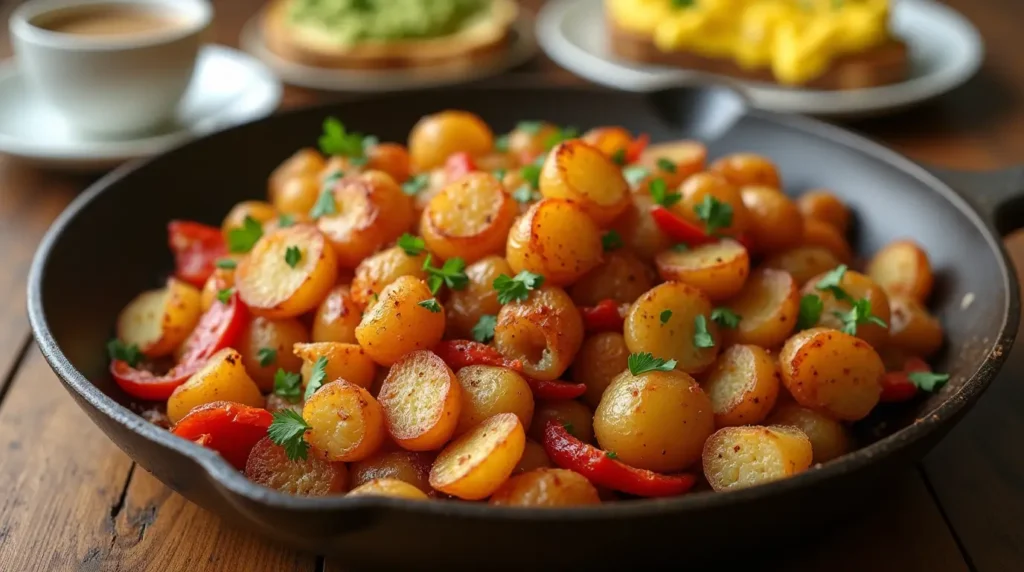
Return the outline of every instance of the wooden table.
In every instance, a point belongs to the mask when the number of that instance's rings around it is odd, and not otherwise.
[[[25,312],[25,277],[35,245],[51,221],[89,180],[37,171],[0,158],[0,304],[0,572],[75,570],[341,571],[340,563],[294,552],[238,530],[172,492],[135,464],[103,435],[73,403],[32,343]],[[1011,375],[1004,375],[956,430],[916,469],[897,476],[880,501],[842,528],[828,533],[823,541],[766,567],[773,570],[912,571],[948,572],[967,571],[995,572],[1024,569],[1024,459],[1019,442],[1024,433],[1024,387]],[[936,101],[899,116],[851,125],[918,160],[954,168],[990,168],[1019,162],[1024,155],[1024,60],[1020,56],[1020,23],[1024,17],[1024,6],[1017,0],[958,0],[950,1],[979,27],[988,45],[984,71],[968,85]],[[215,36],[220,43],[235,44],[241,25],[260,4],[260,0],[219,0]],[[526,80],[568,83],[580,81],[542,57],[509,75]],[[290,88],[284,106],[303,105],[328,96]],[[1024,261],[1024,239],[1008,240],[1016,261]],[[3,21],[18,2],[0,1]],[[1008,370],[1024,368],[1024,356],[1013,356]],[[0,49],[9,51],[5,26]]]

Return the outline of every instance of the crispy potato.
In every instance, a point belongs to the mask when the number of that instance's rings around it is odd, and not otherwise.
[[[744,344],[752,344],[767,348],[778,348],[794,329],[798,317],[801,296],[796,283],[790,274],[784,271],[767,268],[763,268],[754,271],[740,293],[728,303],[728,307],[741,318],[737,328],[726,331],[726,336],[731,343]]]
[[[460,257],[469,264],[490,255],[503,254],[508,232],[518,214],[518,204],[504,189],[501,183],[491,173],[475,172],[464,176],[446,186],[430,200],[420,219],[420,232],[429,250],[444,259]]]
[[[797,427],[807,436],[811,443],[813,454],[813,463],[823,463],[846,454],[850,450],[851,444],[846,428],[840,423],[824,414],[794,403],[785,403],[778,406],[771,414],[766,422],[771,425],[781,425]]]
[[[712,307],[710,301],[705,294],[696,288],[679,282],[666,282],[654,287],[634,303],[627,314],[624,326],[624,335],[627,346],[632,353],[648,352],[661,359],[677,361],[676,369],[688,373],[700,373],[713,363],[719,352],[721,344],[718,326],[710,318]],[[697,322],[702,319],[714,345],[706,348],[696,346],[695,341]],[[663,315],[667,316],[667,320],[662,320]]]
[[[401,276],[410,276],[421,279],[427,279],[427,274],[423,269],[423,265],[426,259],[426,252],[411,256],[398,246],[394,246],[368,257],[355,268],[355,275],[351,285],[351,298],[359,306],[365,308],[389,285]]]
[[[507,368],[483,365],[473,365],[461,368],[455,375],[461,387],[462,403],[455,435],[462,435],[481,422],[495,414],[509,412],[517,415],[524,427],[529,427],[533,416],[534,402],[531,389],[521,375]]]
[[[382,171],[388,174],[399,184],[403,183],[410,177],[411,165],[411,158],[405,147],[396,143],[379,143],[367,149],[367,160],[366,169]]]
[[[716,427],[735,426],[757,424],[764,420],[772,410],[778,397],[781,376],[774,358],[763,348],[753,345],[734,345],[725,350],[701,385],[711,401]]]
[[[526,162],[546,152],[549,142],[559,133],[559,129],[556,125],[546,122],[520,122],[508,135],[508,151],[512,156],[522,158]]]
[[[741,188],[741,197],[749,215],[749,223],[748,234],[755,249],[761,253],[770,254],[798,246],[802,243],[804,236],[804,219],[796,205],[786,196],[774,188],[759,186],[750,186]]]
[[[375,479],[362,484],[352,489],[347,496],[381,496],[415,500],[427,500],[428,498],[424,492],[412,485],[402,480],[385,478],[383,479]]]
[[[393,451],[382,451],[371,457],[350,465],[351,487],[358,487],[373,480],[382,479],[392,479],[406,482],[427,494],[432,492],[429,482],[429,472],[435,456],[431,453],[397,450]]]
[[[376,364],[358,344],[331,342],[317,342],[315,343],[297,343],[293,345],[293,355],[301,360],[301,372],[304,386],[309,382],[315,362],[321,357],[326,358],[327,362],[325,373],[326,382],[342,379],[358,386],[369,389],[374,379],[376,371]]]
[[[329,462],[324,460],[315,451],[308,454],[306,459],[290,460],[282,447],[273,443],[268,437],[263,437],[251,450],[245,468],[245,477],[266,487],[295,495],[306,496],[324,496],[343,493],[347,489],[348,471],[344,463]]]
[[[779,355],[779,362],[784,384],[796,401],[803,406],[821,411],[839,420],[855,421],[867,416],[879,401],[881,390],[881,379],[885,372],[883,363],[876,351],[864,341],[835,330],[824,328],[813,328],[796,334],[787,341]]]
[[[385,436],[385,422],[382,407],[364,388],[343,380],[336,380],[325,384],[307,400],[303,408],[302,417],[310,427],[306,433],[305,439],[323,459],[330,461],[356,462],[370,457],[380,448]]]
[[[701,228],[705,228],[705,223],[699,216],[697,210],[700,205],[710,197],[728,206],[732,211],[731,223],[727,227],[716,229],[715,234],[736,237],[744,233],[750,227],[750,216],[744,204],[739,188],[732,184],[720,174],[712,172],[701,172],[693,175],[684,180],[678,189],[683,198],[670,209]]]
[[[563,289],[553,286],[548,286],[546,282],[541,288],[530,291],[529,296],[524,302],[514,301],[503,306],[498,314],[495,330],[494,345],[506,358],[522,361],[524,374],[537,379],[556,380],[568,369],[582,344],[583,336],[583,324],[579,311]]]
[[[920,246],[909,240],[898,240],[888,244],[874,256],[868,266],[867,272],[871,279],[891,295],[899,295],[911,297],[921,303],[925,303],[931,291],[934,279],[928,256]]]
[[[543,275],[547,285],[562,286],[573,283],[599,264],[602,258],[603,249],[600,230],[578,204],[567,200],[546,198],[531,206],[529,210],[516,221],[508,235],[506,250],[506,257],[515,274],[525,270]]]
[[[884,291],[868,277],[858,272],[848,270],[843,275],[840,286],[846,294],[856,300],[867,299],[870,303],[870,313],[884,322],[886,327],[873,323],[862,323],[857,325],[856,335],[876,348],[882,348],[887,342],[889,337],[888,326],[890,319],[890,310],[888,297]],[[806,283],[802,290],[803,295],[812,294],[818,296],[823,304],[823,310],[816,325],[841,330],[843,326],[843,320],[835,314],[849,312],[852,306],[847,300],[838,300],[832,292],[819,290],[816,286],[825,275],[819,275]]]
[[[781,181],[775,165],[768,159],[762,156],[750,153],[735,153],[720,158],[710,165],[710,170],[721,174],[734,185],[739,187],[752,186],[761,186],[776,189],[781,189]]]
[[[652,261],[656,254],[674,245],[674,241],[661,230],[650,214],[655,201],[646,193],[634,193],[632,197],[632,203],[618,219],[612,223],[612,228],[619,233],[627,247],[643,261]]]
[[[303,216],[308,215],[315,204],[321,190],[321,178],[316,174],[305,174],[290,177],[281,181],[278,188],[273,197],[273,207],[281,213],[296,216]]]
[[[746,249],[739,243],[730,239],[724,239],[719,241],[698,246],[685,250],[670,249],[658,254],[655,260],[660,277],[666,281],[678,281],[699,289],[713,301],[721,301],[733,297],[742,289],[750,270],[750,260]]]
[[[257,316],[250,319],[235,344],[242,356],[243,364],[247,372],[263,393],[273,391],[275,373],[279,368],[288,371],[297,371],[303,362],[292,353],[292,346],[306,342],[309,338],[308,330],[301,322],[295,319],[272,320]],[[270,359],[264,360],[267,356],[261,354],[261,350],[270,350],[274,352]]]
[[[314,177],[322,171],[325,165],[325,159],[318,151],[312,148],[303,148],[296,152],[277,167],[272,173],[268,181],[268,198],[281,212],[290,212],[281,209],[278,205],[278,199],[281,188],[287,181],[302,176],[310,176]]]
[[[539,190],[545,198],[566,199],[577,203],[601,227],[607,226],[628,207],[630,200],[630,190],[621,173],[621,167],[613,162],[599,149],[581,140],[569,140],[558,144],[548,154],[539,177]]]
[[[543,442],[545,428],[549,421],[556,420],[563,424],[572,435],[584,442],[592,443],[594,438],[593,421],[594,415],[592,409],[580,402],[573,400],[546,400],[537,402],[533,420],[528,429],[528,436],[538,442]]]
[[[930,314],[927,309],[915,299],[908,297],[895,295],[889,298],[890,310],[890,327],[888,343],[911,354],[923,356],[931,356],[941,348],[943,341],[943,330],[939,321]]]
[[[842,234],[837,228],[826,222],[807,217],[804,221],[804,235],[802,241],[802,246],[818,246],[828,250],[843,263],[849,263],[853,257],[852,249]]]
[[[620,126],[601,126],[590,129],[581,136],[580,140],[591,146],[601,151],[603,155],[610,159],[620,156],[625,160],[625,154],[633,140],[633,138],[629,131]]]
[[[543,446],[539,443],[531,439],[526,439],[524,449],[521,459],[514,469],[513,474],[520,474],[538,469],[554,467],[547,454]]]
[[[553,507],[601,504],[597,489],[583,476],[572,471],[554,468],[556,469],[538,469],[509,478],[491,497],[489,503],[493,505],[506,506],[541,507]]]
[[[204,366],[174,390],[167,402],[167,416],[172,424],[176,423],[195,407],[209,403],[220,401],[229,401],[255,407],[264,407],[264,399],[255,383],[246,373],[241,355],[233,348],[224,348],[209,358]]]
[[[450,291],[446,306],[447,332],[449,337],[455,339],[472,339],[472,329],[484,315],[496,316],[502,307],[497,298],[497,292],[493,287],[493,281],[503,274],[510,276],[515,275],[507,261],[501,256],[489,256],[467,266],[465,272],[469,280],[467,287],[461,290]]]
[[[420,304],[434,298],[425,282],[410,276],[402,276],[383,290],[378,300],[368,308],[355,332],[358,342],[377,363],[387,366],[393,364],[406,354],[415,350],[431,348],[441,340],[445,329],[445,314],[443,306],[435,312]]]
[[[465,152],[474,157],[482,156],[490,152],[494,146],[493,134],[489,126],[478,116],[470,112],[455,110],[447,110],[425,116],[418,121],[412,129],[409,136],[408,147],[413,166],[416,171],[423,171],[442,166],[451,154]]]
[[[685,373],[674,371],[653,371],[637,375],[625,370],[607,388],[594,415],[594,433],[601,448],[615,453],[618,459],[630,466],[660,472],[675,472],[685,469],[699,459],[704,442],[715,429],[714,415],[711,401],[692,377]]]
[[[831,192],[823,189],[817,189],[806,192],[797,199],[797,205],[804,217],[819,220],[832,226],[842,234],[848,231],[851,216],[849,210],[843,202]]]
[[[653,144],[645,148],[638,159],[637,164],[646,168],[650,171],[652,177],[662,178],[669,188],[675,188],[688,177],[702,171],[707,157],[707,149],[703,143],[693,140],[681,140],[672,142]],[[664,169],[666,162],[672,164],[673,169]]]
[[[525,434],[518,417],[511,413],[500,413],[477,425],[471,431],[452,441],[438,456],[431,470],[429,482],[434,489],[465,500],[479,500],[488,497],[506,481],[521,458],[525,444]]]
[[[327,295],[317,308],[314,316],[311,334],[313,342],[329,342],[356,343],[355,331],[362,318],[361,309],[352,296],[350,286],[335,286]]]
[[[459,421],[462,408],[463,390],[459,381],[449,367],[435,354],[429,351],[413,351],[393,365],[383,383],[378,397],[386,419],[388,433],[399,446],[412,451],[427,451],[440,449],[453,435]]]
[[[242,259],[238,264],[236,272],[236,286],[241,299],[255,315],[276,319],[296,317],[317,307],[334,285],[338,274],[337,262],[333,252],[320,232],[308,225],[295,225],[263,235],[252,249],[248,257]],[[287,251],[298,248],[300,258],[294,266],[288,263]]]
[[[164,288],[144,292],[135,297],[119,314],[116,329],[118,339],[128,345],[135,345],[148,357],[154,358],[169,355],[187,338],[198,322],[202,313],[201,293],[198,289],[187,283],[170,277]]]
[[[575,382],[586,384],[586,391],[582,397],[583,401],[592,407],[597,407],[606,388],[616,376],[627,369],[629,352],[624,336],[618,332],[601,332],[593,335],[585,339],[572,368],[572,377]]]
[[[790,273],[798,286],[802,286],[809,280],[838,266],[841,262],[831,251],[826,248],[818,246],[800,246],[780,252],[764,260],[761,267],[782,270]]]
[[[808,438],[798,428],[789,426],[745,426],[724,428],[719,430],[706,441],[703,453],[703,469],[705,477],[715,491],[743,488],[792,476],[808,469],[812,461],[812,445]]]
[[[334,197],[334,214],[322,215],[317,221],[317,226],[327,238],[337,255],[339,265],[344,268],[355,268],[361,261],[397,238],[412,227],[414,214],[410,198],[404,194],[399,185],[386,173],[379,171],[368,171],[360,174],[347,176],[335,182],[332,190]]]
[[[270,222],[277,219],[278,215],[277,211],[274,206],[266,202],[250,200],[237,203],[227,214],[222,223],[221,229],[226,238],[231,229],[242,228],[246,219],[250,218],[262,224]]]
[[[631,303],[654,285],[655,277],[649,266],[629,252],[622,249],[604,254],[604,261],[571,286],[569,293],[575,303],[581,306],[593,306],[606,299],[611,299],[621,303]]]

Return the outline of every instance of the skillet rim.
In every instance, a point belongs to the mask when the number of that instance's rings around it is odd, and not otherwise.
[[[996,257],[1006,297],[999,333],[972,375],[927,416],[867,446],[795,476],[749,488],[723,492],[702,491],[675,497],[607,503],[594,507],[537,508],[497,507],[468,502],[424,503],[385,497],[297,497],[264,487],[249,480],[215,452],[176,436],[150,423],[105,394],[70,363],[54,339],[43,310],[42,283],[50,253],[70,222],[98,196],[129,174],[145,168],[155,157],[120,167],[92,184],[69,204],[48,229],[36,251],[29,272],[27,306],[32,333],[45,359],[67,388],[105,416],[153,444],[173,451],[196,463],[214,487],[275,510],[295,510],[321,513],[393,510],[428,516],[526,521],[570,522],[589,519],[606,520],[712,509],[741,504],[763,497],[780,495],[868,468],[875,460],[899,453],[952,422],[963,409],[977,400],[999,372],[1012,347],[1019,326],[1020,300],[1019,283],[1000,236],[989,220],[962,195],[920,165],[881,144],[847,130],[814,119],[747,108],[743,114],[809,135],[817,136],[892,167],[917,180],[957,209],[977,228]],[[588,93],[597,92],[632,98],[645,96],[627,92],[616,92],[592,86],[569,87],[508,86],[464,88],[458,91],[478,94],[524,91]],[[349,102],[363,102],[370,98],[359,97],[348,100],[289,110],[225,130],[230,132],[268,121],[285,121],[291,116],[332,109]],[[385,99],[408,97],[408,94],[392,94]],[[238,500],[227,498],[238,509]]]

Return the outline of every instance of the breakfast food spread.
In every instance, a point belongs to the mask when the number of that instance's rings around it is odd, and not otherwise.
[[[707,149],[697,141],[657,143],[618,126],[596,127],[584,133],[542,121],[522,121],[509,133],[497,136],[481,118],[465,111],[444,111],[420,119],[405,146],[352,132],[335,118],[326,119],[318,149],[302,149],[279,165],[268,180],[268,199],[243,201],[227,212],[219,228],[189,221],[170,221],[168,238],[176,269],[163,287],[141,293],[122,310],[110,348],[112,378],[130,396],[162,407],[171,433],[214,450],[255,483],[295,495],[379,495],[415,500],[452,498],[508,506],[592,505],[613,500],[681,495],[699,488],[727,491],[793,476],[852,451],[851,425],[881,407],[893,407],[939,389],[949,379],[924,362],[942,346],[943,329],[925,306],[934,282],[928,255],[910,239],[888,243],[858,271],[847,236],[851,212],[834,194],[821,188],[788,198],[776,165],[764,156],[738,153],[707,161]]]
[[[908,62],[906,45],[891,34],[889,27],[889,0],[605,0],[612,52],[625,59],[681,67],[792,86],[806,86],[827,89],[854,89],[891,83],[905,79]]]

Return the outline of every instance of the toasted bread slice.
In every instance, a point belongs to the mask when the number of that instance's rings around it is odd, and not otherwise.
[[[860,53],[846,55],[836,58],[826,73],[796,87],[826,90],[845,90],[874,87],[901,81],[907,77],[909,66],[908,46],[901,40],[893,39],[888,42]],[[606,18],[611,52],[625,60],[684,68],[749,80],[771,83],[778,83],[769,68],[751,70],[743,68],[730,59],[711,58],[688,51],[665,52],[659,49],[650,37],[620,27],[610,18]]]
[[[518,15],[518,8],[514,0],[494,0],[490,11],[454,34],[435,38],[363,41],[352,44],[342,44],[323,31],[313,26],[298,25],[289,20],[288,15],[290,0],[273,0],[262,16],[262,31],[267,47],[280,57],[308,66],[328,68],[363,69],[404,68],[421,67],[463,60],[471,60],[494,53],[507,47],[511,27]]]

